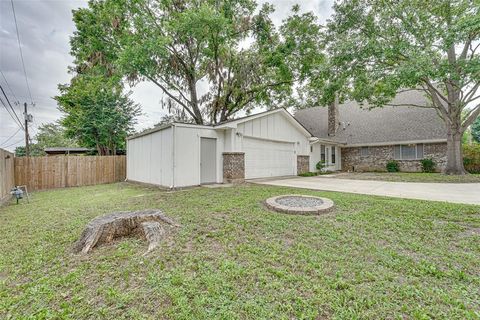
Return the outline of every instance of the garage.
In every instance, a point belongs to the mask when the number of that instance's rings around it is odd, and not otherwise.
[[[245,178],[247,179],[294,175],[296,162],[295,159],[295,144],[292,142],[283,142],[270,140],[266,140],[250,137],[244,137],[243,142],[243,150],[245,153]]]
[[[175,122],[138,133],[127,138],[127,177],[128,181],[146,183],[171,188],[177,188],[208,184],[229,183],[241,183],[248,179],[289,176],[308,171],[309,165],[311,134],[285,109],[276,109],[212,125],[203,125]]]

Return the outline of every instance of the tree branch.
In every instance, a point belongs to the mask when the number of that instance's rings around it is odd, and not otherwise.
[[[480,105],[477,105],[477,106],[471,109],[467,115],[461,127],[463,133],[474,121],[475,121],[478,116],[480,116]]]
[[[424,83],[428,86],[428,90],[426,90],[427,92],[431,94],[432,92],[436,94],[438,99],[438,97],[439,97],[447,103],[449,103],[449,101],[428,79],[423,79]]]
[[[470,60],[474,57],[476,50],[480,47],[480,43],[476,45],[476,47],[471,49]]]
[[[463,101],[462,101],[465,105],[470,102],[471,97],[475,95],[480,86],[480,82],[476,84],[466,93],[466,95],[464,97]]]
[[[189,107],[176,97],[172,94],[161,84],[150,76],[146,76],[147,78],[155,84],[162,89],[162,91],[166,94],[173,100],[179,104],[181,106],[195,119],[196,119],[196,117],[194,113],[189,109]]]
[[[441,114],[443,119],[448,122],[452,122],[451,118],[448,112],[441,102],[437,94],[438,93],[442,98],[443,96],[438,91],[430,82],[428,79],[423,80],[428,87],[428,92],[431,97],[435,107]]]
[[[463,49],[459,57],[459,60],[465,60],[467,56],[468,52],[469,49],[473,38],[469,37],[465,44]]]

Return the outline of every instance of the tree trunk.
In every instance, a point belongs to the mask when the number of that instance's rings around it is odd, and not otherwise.
[[[192,77],[188,80],[188,84],[190,93],[190,98],[192,110],[195,115],[195,120],[196,124],[198,124],[202,125],[203,123],[203,119],[198,104],[197,92],[196,87],[196,82],[194,77]]]
[[[459,129],[460,126],[457,124],[447,124],[447,162],[445,170],[445,173],[449,175],[463,175],[467,173],[464,167],[463,160],[462,143],[461,141],[462,137],[462,133]]]

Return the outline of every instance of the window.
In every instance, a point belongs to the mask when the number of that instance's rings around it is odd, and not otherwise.
[[[401,148],[401,156],[402,160],[414,160],[416,157],[416,146],[414,145],[402,145]]]
[[[332,146],[334,147],[331,147],[332,152],[331,159],[332,159],[331,162],[333,164],[335,164],[336,160],[336,147]]]
[[[399,160],[410,160],[423,159],[424,155],[423,146],[423,144],[414,144],[410,145],[400,145],[394,146],[394,159]]]
[[[326,161],[325,146],[326,145],[322,145],[320,146],[321,152],[321,162],[325,163]]]
[[[422,144],[418,144],[417,147],[417,159],[423,159],[424,157],[424,145]]]
[[[310,152],[313,152],[313,146],[310,146]]]
[[[363,157],[369,156],[370,152],[369,147],[362,147],[360,151],[360,155]]]
[[[401,159],[401,147],[400,145],[396,145],[395,147],[394,145],[394,159],[398,159],[397,160]]]

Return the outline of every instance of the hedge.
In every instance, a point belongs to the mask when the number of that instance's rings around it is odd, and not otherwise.
[[[466,170],[470,173],[480,173],[480,144],[473,144],[469,145],[464,145],[463,147],[464,165]]]

